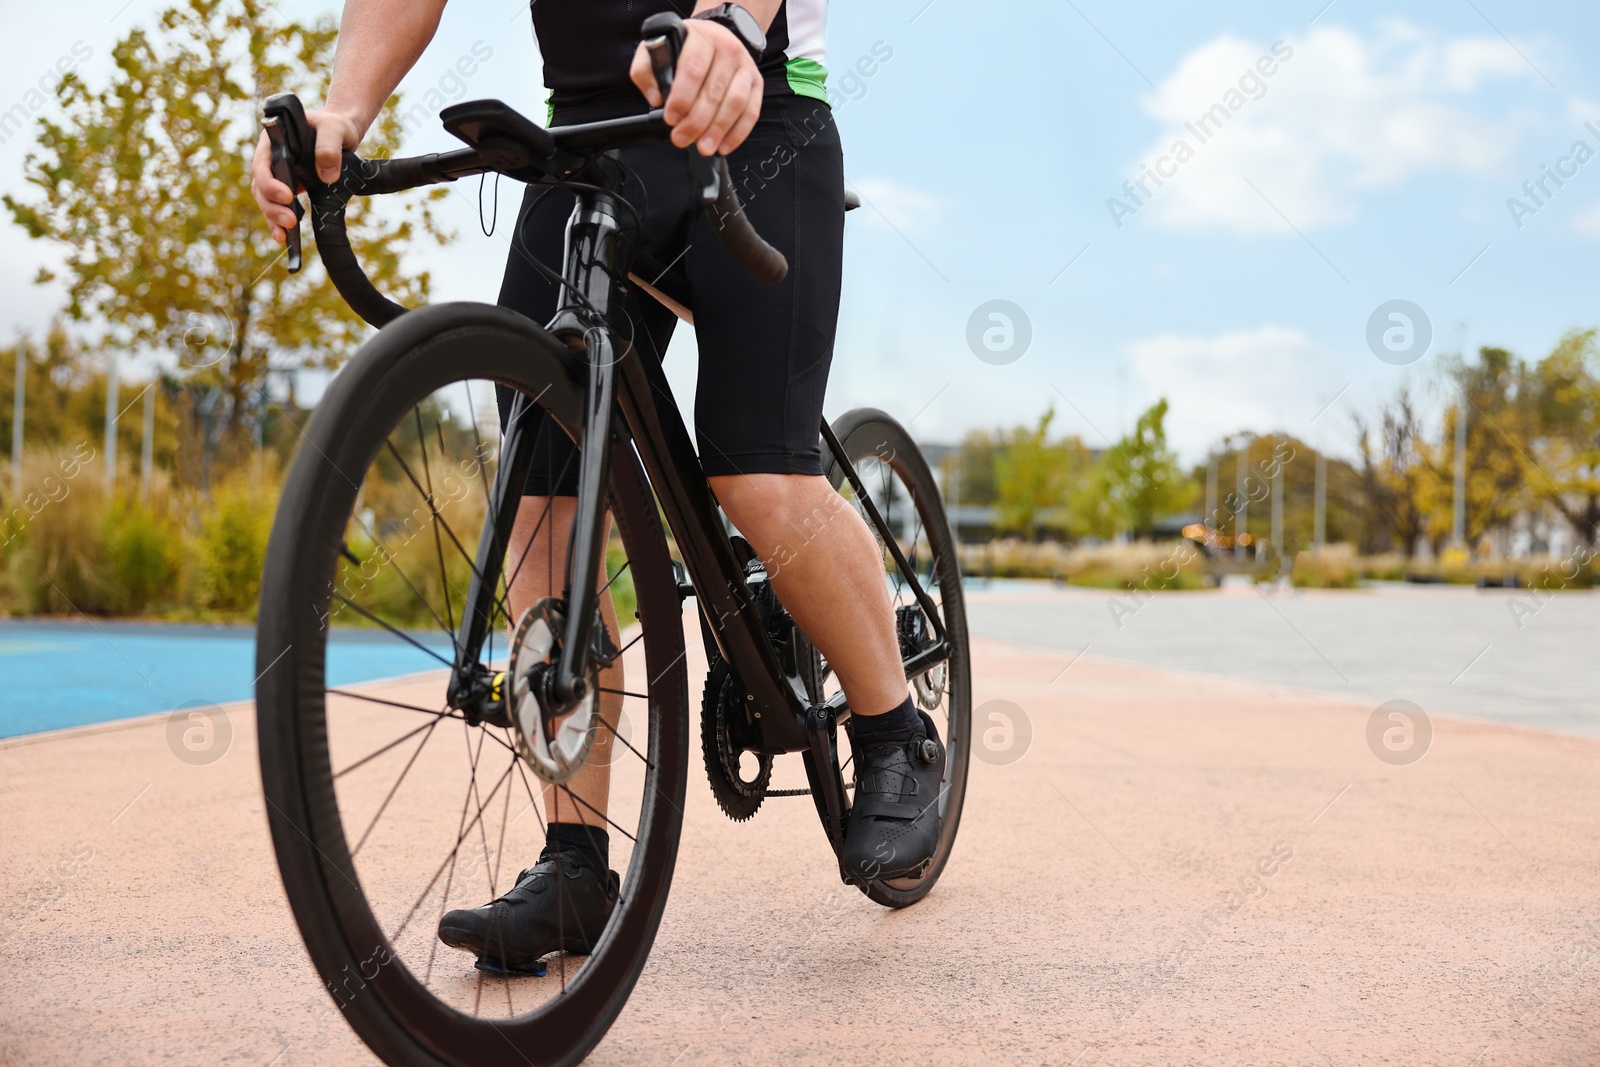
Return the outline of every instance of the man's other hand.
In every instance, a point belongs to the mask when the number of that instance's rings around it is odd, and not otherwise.
[[[683,22],[688,33],[676,66],[670,97],[665,103],[664,119],[673,128],[672,143],[681,148],[697,143],[702,155],[729,154],[745,140],[759,118],[764,82],[754,59],[732,31],[716,23],[697,19]],[[637,50],[630,69],[630,77],[654,108],[664,106],[648,55],[642,44]]]

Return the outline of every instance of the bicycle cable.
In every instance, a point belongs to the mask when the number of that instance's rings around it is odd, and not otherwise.
[[[480,187],[478,193],[478,214],[481,232],[487,237],[492,237],[497,224],[498,206],[498,188],[501,176],[499,171],[495,171],[495,178],[492,209],[489,223],[487,227],[483,223],[482,196],[487,172],[480,174]]]

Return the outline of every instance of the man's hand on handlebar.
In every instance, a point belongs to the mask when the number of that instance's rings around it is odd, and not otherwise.
[[[296,192],[273,176],[268,136],[264,131],[259,139],[252,163],[252,193],[263,215],[269,224],[274,242],[284,244],[288,230],[297,224],[296,216],[289,206]],[[326,182],[336,181],[340,174],[342,151],[346,149],[354,149],[361,140],[362,132],[355,121],[344,113],[328,110],[306,111],[306,119],[316,132],[315,157],[318,175]]]
[[[745,140],[759,118],[763,94],[763,79],[753,58],[733,32],[715,23],[696,19],[683,22],[688,34],[677,63],[669,99],[664,104],[664,120],[673,128],[671,142],[682,149],[697,142],[701,155],[729,154]],[[629,75],[653,107],[663,107],[661,95],[644,45],[636,51]]]

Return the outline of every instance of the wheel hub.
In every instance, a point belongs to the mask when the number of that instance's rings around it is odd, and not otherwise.
[[[516,751],[540,780],[561,785],[583,768],[593,747],[598,721],[596,695],[598,687],[593,676],[580,687],[580,697],[572,708],[559,708],[552,695],[555,668],[560,654],[559,635],[564,631],[564,614],[559,600],[546,597],[524,612],[513,635],[509,658],[509,705],[514,728],[513,738]]]

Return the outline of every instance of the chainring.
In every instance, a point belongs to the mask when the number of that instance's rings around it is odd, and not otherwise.
[[[715,656],[706,680],[701,719],[702,750],[710,788],[722,812],[735,822],[746,821],[753,817],[763,802],[772,771],[773,757],[769,754],[756,754],[758,769],[753,780],[746,780],[740,772],[741,757],[746,750],[744,739],[747,723],[743,689],[729,666]]]
[[[739,769],[743,754],[753,749],[758,732],[750,720],[745,691],[728,665],[716,654],[708,631],[706,639],[710,662],[702,708],[702,750],[710,786],[723,812],[736,822],[751,819],[765,798],[772,771],[773,755],[754,752],[758,765],[755,778],[747,780]],[[742,537],[732,537],[733,550],[743,566],[758,611],[784,671],[792,683],[797,681],[813,703],[821,700],[827,672],[823,658],[781,605],[755,552]]]

